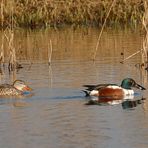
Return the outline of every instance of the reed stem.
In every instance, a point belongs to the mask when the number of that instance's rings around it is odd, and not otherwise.
[[[10,54],[9,55],[9,61],[8,68],[11,72],[12,71],[16,68],[16,54],[15,49],[13,45],[14,36],[14,32],[12,30],[10,33],[9,47]]]
[[[4,32],[3,28],[4,24],[4,1],[2,0],[1,3],[1,12],[0,10],[1,14],[1,20],[2,34],[2,42],[1,46],[0,59],[0,65],[1,63],[4,67],[4,36],[3,32]]]
[[[1,46],[0,59],[0,65],[1,63],[4,67],[4,36],[2,34],[2,42]]]
[[[143,63],[147,63],[148,59],[148,5],[146,1],[144,1],[145,14],[144,12],[142,23],[146,32],[145,38],[143,42],[143,50],[142,57]]]
[[[1,3],[1,12],[0,10],[1,14],[1,26],[3,29],[4,25],[4,1],[2,0]]]
[[[97,41],[96,47],[94,53],[93,60],[95,60],[97,52],[100,42],[101,37],[105,26],[107,21],[107,17],[108,18],[112,8],[116,0],[113,0],[111,4],[110,8],[107,14],[102,27]]]
[[[52,45],[52,41],[50,39],[50,45],[48,45],[48,64],[51,65],[51,61],[53,48]]]
[[[127,60],[140,53],[144,50],[142,49],[140,49],[140,50],[134,53],[123,60],[120,62],[122,63]]]

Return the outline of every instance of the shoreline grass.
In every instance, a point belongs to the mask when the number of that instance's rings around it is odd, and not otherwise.
[[[1,13],[0,18],[1,29],[10,26],[12,19],[11,19],[13,14],[13,23],[14,27],[30,28],[34,29],[35,28],[42,28],[59,26],[64,25],[96,25],[102,27],[104,21],[108,10],[112,1],[108,0],[52,0],[15,0],[11,1],[7,0],[2,0],[0,10]],[[144,13],[144,0],[116,0],[116,1],[111,11],[105,26],[124,25],[131,25],[136,26],[140,24]]]

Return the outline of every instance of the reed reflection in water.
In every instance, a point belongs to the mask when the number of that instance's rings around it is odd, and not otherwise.
[[[115,31],[108,29],[103,34],[95,63],[90,60],[96,43],[99,32],[99,30],[92,28],[81,28],[74,30],[67,28],[68,29],[37,31],[30,32],[23,30],[15,30],[15,45],[17,50],[17,54],[18,59],[23,66],[23,68],[9,74],[7,69],[5,68],[0,76],[2,82],[10,82],[14,79],[22,79],[27,82],[28,85],[32,87],[35,95],[31,97],[19,100],[17,99],[0,99],[0,147],[15,148],[24,148],[28,147],[37,148],[94,148],[108,148],[140,148],[138,147],[146,148],[148,145],[147,141],[148,135],[147,133],[148,125],[147,126],[148,118],[147,100],[137,106],[131,110],[127,109],[123,110],[122,104],[111,106],[85,106],[86,100],[82,91],[82,85],[85,84],[112,83],[120,84],[124,77],[131,77],[141,84],[142,83],[141,72],[139,68],[135,67],[136,64],[141,62],[141,56],[137,55],[123,64],[119,63],[122,58],[121,54],[125,49],[124,56],[128,56],[141,48],[142,38],[139,32],[134,32],[129,30]],[[47,52],[48,54],[48,44],[50,39],[52,40],[53,48],[52,63],[49,70]],[[147,96],[147,90],[141,95]],[[5,50],[7,46],[5,42]],[[147,84],[144,85],[147,89]]]
[[[38,62],[48,60],[48,50],[51,39],[53,46],[53,52],[52,59],[55,60],[66,60],[70,59],[89,60],[91,59],[94,53],[93,53],[96,45],[98,36],[100,31],[96,28],[89,28],[83,27],[75,29],[70,27],[66,28],[64,28],[57,30],[51,29],[47,29],[42,31],[38,30],[33,31],[25,30],[15,30],[14,35],[14,47],[16,48],[17,58],[21,60],[29,60]],[[142,38],[139,32],[133,31],[127,29],[119,31],[119,30],[112,31],[112,29],[108,29],[103,32],[100,43],[99,49],[97,55],[97,59],[100,57],[119,57],[121,53],[121,52],[125,51],[126,56],[130,55],[131,54],[137,50],[141,49],[142,45]],[[9,54],[8,47],[8,43],[4,39],[4,43],[5,55]],[[0,42],[2,43],[3,41],[2,39]],[[3,34],[1,31],[1,35]]]

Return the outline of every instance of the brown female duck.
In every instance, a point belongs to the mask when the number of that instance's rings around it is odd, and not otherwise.
[[[12,83],[14,84],[1,84],[0,87],[0,96],[18,96],[23,95],[30,92],[32,89],[28,86],[26,85],[24,81],[20,80],[16,80]]]

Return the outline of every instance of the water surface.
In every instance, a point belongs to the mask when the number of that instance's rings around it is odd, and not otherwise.
[[[139,54],[128,60],[123,65],[119,62],[124,59],[120,52],[123,52],[125,57],[130,55],[141,49],[142,45],[143,36],[140,31],[133,31],[128,29],[122,30],[114,30],[108,29],[104,31],[98,50],[95,63],[91,60],[96,44],[99,32],[96,28],[79,28],[75,30],[71,28],[65,28],[58,30],[33,31],[17,30],[15,32],[15,45],[17,52],[19,62],[22,64],[23,68],[13,72],[9,73],[6,66],[2,71],[1,76],[0,74],[1,83],[5,82],[10,83],[15,79],[23,79],[33,88],[34,96],[23,99],[8,99],[0,98],[0,147],[13,148],[24,148],[28,147],[37,148],[105,148],[140,148],[138,147],[144,148],[148,147],[148,117],[147,91],[138,93],[134,100],[140,100],[138,103],[132,102],[125,102],[124,104],[112,105],[94,105],[90,106],[84,105],[87,101],[82,90],[82,84],[113,83],[120,84],[123,78],[127,77],[131,77],[141,84],[147,87],[147,79],[142,75],[146,74],[140,70],[139,67],[135,66],[141,63],[141,55]],[[52,43],[53,49],[51,66],[48,66],[49,39]],[[147,100],[140,101],[142,96]],[[7,51],[7,44],[5,44],[6,49]]]

